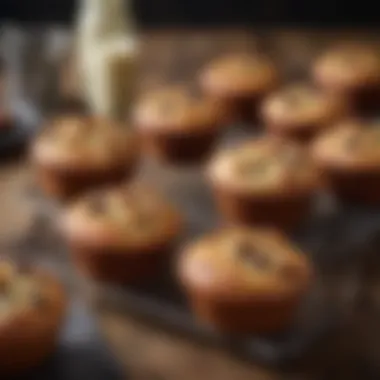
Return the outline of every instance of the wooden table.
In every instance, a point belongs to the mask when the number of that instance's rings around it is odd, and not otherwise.
[[[375,255],[368,266],[371,270],[366,274],[361,296],[338,330],[299,361],[286,368],[278,369],[270,369],[251,364],[244,363],[227,355],[219,349],[205,347],[180,337],[168,334],[151,326],[103,306],[96,308],[96,312],[103,330],[112,350],[119,359],[132,379],[160,380],[215,379],[219,380],[272,379],[371,379],[379,378],[380,330],[377,326],[379,318],[380,305],[376,279],[376,269],[377,261]],[[281,64],[287,74],[298,76],[319,49],[338,36],[337,33],[326,32],[322,34],[317,32],[302,33],[298,32],[260,32],[256,36],[246,31],[222,31],[176,32],[147,33],[143,39],[142,76],[142,84],[144,88],[158,85],[168,80],[188,80],[193,77],[199,65],[219,52],[246,49],[266,48]],[[4,165],[0,171],[0,193],[1,205],[0,228],[0,244],[25,233],[33,222],[35,207],[26,193],[33,179],[26,159],[21,159],[16,162]],[[354,33],[339,33],[339,36],[349,36]],[[369,32],[369,39],[374,36]]]

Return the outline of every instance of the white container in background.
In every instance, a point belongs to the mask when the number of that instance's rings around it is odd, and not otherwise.
[[[137,73],[138,43],[136,36],[135,27],[131,13],[130,0],[81,0],[81,6],[79,11],[76,47],[77,65],[80,83],[80,89],[84,97],[94,114],[111,118],[124,118],[128,111],[134,93]]]

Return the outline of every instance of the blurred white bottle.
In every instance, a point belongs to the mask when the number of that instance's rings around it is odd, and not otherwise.
[[[128,111],[135,88],[137,72],[138,44],[132,13],[130,0],[81,0],[81,5],[79,12],[77,38],[77,57],[80,86],[84,98],[88,103],[93,113],[102,116],[113,118],[123,118]]]

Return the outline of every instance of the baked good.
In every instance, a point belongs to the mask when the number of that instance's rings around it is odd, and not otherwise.
[[[81,115],[70,115],[58,118],[48,125],[37,138],[32,147],[32,158],[40,185],[50,195],[64,199],[77,195],[93,187],[120,181],[133,175],[139,156],[139,142],[137,136],[125,126],[104,119]]]
[[[374,122],[354,121],[352,120],[343,122],[334,129],[325,133],[318,138],[313,145],[312,150],[315,162],[320,168],[325,178],[325,182],[336,195],[343,200],[356,201],[361,203],[376,204],[380,204],[380,122]]]
[[[378,111],[380,104],[380,54],[376,48],[368,45],[354,44],[343,44],[325,52],[315,63],[313,70],[314,79],[316,84],[325,90],[346,98],[350,103],[354,112],[361,114],[369,114]]]
[[[84,274],[101,282],[128,283],[145,282],[156,277],[169,257],[171,251],[182,229],[182,219],[177,210],[159,195],[144,185],[135,184],[128,186],[120,186],[113,188],[99,190],[94,193],[88,194],[70,207],[64,216],[62,225],[63,233],[67,240],[75,262]]]
[[[302,299],[309,289],[312,277],[312,267],[308,259],[294,247],[280,234],[274,231],[243,228],[229,228],[207,235],[185,247],[179,259],[178,271],[179,277],[196,315],[203,321],[225,332],[232,333],[252,333],[261,334],[279,332],[289,327],[294,321]]]
[[[0,262],[0,375],[12,375],[26,371],[41,364],[54,350],[66,310],[66,295],[60,283],[51,275],[43,271],[24,265],[18,265],[3,259]]]
[[[132,114],[134,124],[138,129],[142,137],[147,150],[162,161],[175,164],[196,164],[204,161],[210,153],[221,131],[222,110],[214,101],[198,95],[195,90],[185,85],[173,85],[141,95]]]
[[[307,142],[320,132],[327,128],[338,120],[341,119],[347,115],[347,108],[345,103],[342,98],[329,93],[325,93],[313,86],[303,83],[296,83],[283,88],[267,97],[264,101],[261,110],[262,117],[264,124],[270,132],[285,137],[291,138],[303,142]]]
[[[258,118],[258,107],[263,97],[275,88],[279,82],[279,76],[276,68],[269,58],[260,54],[246,54],[227,55],[217,58],[204,68],[200,73],[200,84],[204,92],[217,101],[227,110],[231,121],[256,122]]]
[[[207,173],[218,207],[226,219],[234,223],[271,225],[283,228],[293,228],[303,221],[310,211],[310,204],[319,185],[319,173],[306,150],[295,143],[270,136],[265,136],[245,142],[230,148],[224,149],[217,153],[210,162]]]

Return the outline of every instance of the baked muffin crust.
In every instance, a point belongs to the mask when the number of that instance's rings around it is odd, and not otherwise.
[[[272,61],[267,57],[261,54],[256,54],[240,53],[242,54],[230,55],[217,58],[208,65],[201,74],[201,81],[203,85],[209,92],[227,96],[228,97],[242,97],[265,93],[276,85],[278,80],[278,73]]]
[[[98,118],[74,115],[62,117],[55,120],[48,126],[44,130],[37,140],[33,150],[34,155],[36,160],[48,166],[63,168],[67,170],[97,170],[117,166],[124,164],[130,160],[133,160],[138,152],[138,140],[135,134],[124,126]]]
[[[262,137],[222,151],[215,155],[208,168],[208,173],[212,182],[236,191],[242,193],[255,195],[270,196],[279,193],[284,194],[289,193],[309,191],[315,187],[318,180],[318,175],[314,164],[304,149],[296,144],[275,138]]]
[[[67,303],[65,293],[59,282],[51,275],[43,271],[24,265],[20,266],[5,260],[0,260],[0,333],[1,337],[0,348],[0,373],[12,374],[22,372],[40,364],[53,352],[65,313]]]
[[[225,117],[223,109],[218,102],[197,93],[194,89],[184,85],[171,85],[143,95],[136,105],[133,115],[133,120],[143,139],[145,149],[160,160],[168,163],[182,165],[203,163],[211,152],[222,129],[223,121]]]
[[[374,82],[380,84],[380,54],[375,48],[367,45],[361,45],[357,44],[343,44],[327,51],[316,61],[314,69],[315,75],[321,83],[325,83],[337,89],[355,88],[368,85]]]
[[[90,194],[73,205],[63,221],[66,232],[75,240],[84,240],[88,244],[95,246],[104,245],[116,248],[117,247],[134,248],[148,246],[162,243],[178,233],[182,218],[174,207],[158,194],[146,186],[138,184],[134,184],[130,186],[119,186]]]
[[[221,330],[231,333],[271,333],[288,328],[294,321],[303,298],[309,290],[313,277],[313,270],[310,261],[281,235],[273,230],[263,230],[235,227],[216,231],[187,245],[180,256],[178,264],[178,276],[196,315],[200,320]]]
[[[288,137],[311,137],[329,127],[339,119],[347,115],[347,107],[343,99],[328,93],[325,93],[318,89],[310,85],[303,83],[298,83],[286,87],[274,93],[264,100],[262,107],[262,114],[263,120],[270,131]]]
[[[134,113],[133,112],[135,123],[143,129],[153,129],[158,132],[161,130],[182,133],[199,131],[203,129],[220,127],[218,123],[221,117],[222,110],[215,101],[201,95],[193,89],[185,85],[172,85],[144,94],[138,101]]]
[[[319,166],[324,178],[324,182],[331,191],[341,200],[370,205],[378,205],[380,201],[380,155],[379,151],[380,133],[379,124],[377,121],[367,122],[363,122],[351,120],[336,126],[336,128],[324,134],[317,139],[313,145],[312,152],[315,162]]]
[[[214,233],[198,240],[185,249],[183,260],[180,265],[184,281],[192,281],[192,286],[196,286],[212,295],[229,299],[240,298],[286,298],[298,291],[307,287],[310,280],[311,272],[308,259],[295,248],[291,246],[282,235],[273,231],[238,228],[231,228]]]
[[[68,242],[73,259],[79,270],[87,276],[97,281],[120,284],[150,282],[162,274],[164,269],[169,261],[183,227],[183,220],[180,212],[160,195],[145,185],[135,183],[128,186],[119,186],[95,192],[87,195],[73,204],[66,212],[63,218],[62,225],[63,234]]]
[[[114,122],[95,117],[72,115],[68,115],[56,119],[47,125],[32,146],[31,156],[40,186],[50,195],[61,200],[66,200],[79,195],[95,187],[116,183],[131,177],[134,173],[140,157],[140,142],[136,134],[125,126]]]
[[[339,124],[332,130],[324,134],[316,141],[313,151],[318,162],[327,164],[337,168],[343,169],[345,168],[353,171],[380,170],[380,122],[375,121],[371,122],[347,121]]]

